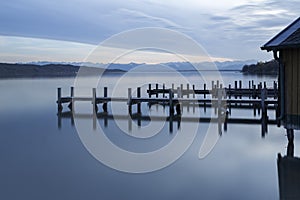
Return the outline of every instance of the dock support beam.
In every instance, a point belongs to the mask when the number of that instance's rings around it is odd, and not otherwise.
[[[108,113],[107,104],[107,102],[104,102],[102,108],[103,108],[103,112],[106,113]],[[106,98],[108,94],[107,95],[108,91],[107,87],[104,87],[104,97]]]
[[[170,117],[174,115],[174,111],[173,100],[173,91],[171,90],[169,90],[169,115]]]
[[[63,109],[63,108],[61,100],[61,88],[57,88],[57,101],[58,109],[58,113],[61,113]]]
[[[94,114],[97,114],[98,108],[96,102],[96,88],[93,88],[92,91],[92,97],[93,111]]]
[[[74,94],[74,87],[71,87],[70,90],[70,96],[73,100]],[[68,106],[68,107],[72,112],[73,110],[73,104],[72,99]]]
[[[141,115],[141,105],[140,100],[137,104],[137,114],[140,115]],[[141,89],[139,86],[137,89],[137,98],[141,98]]]
[[[128,103],[127,101],[128,107],[128,111],[129,115],[132,115],[132,92],[131,88],[128,88]]]

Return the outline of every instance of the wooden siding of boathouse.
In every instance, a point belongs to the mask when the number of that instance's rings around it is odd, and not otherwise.
[[[285,109],[285,124],[286,128],[291,129],[299,129],[300,121],[300,48],[287,48],[289,49],[285,49],[281,50],[281,61],[284,69],[285,91],[285,105],[284,111]]]

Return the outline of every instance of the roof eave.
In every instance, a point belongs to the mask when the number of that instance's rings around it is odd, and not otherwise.
[[[273,51],[285,49],[292,48],[300,48],[300,44],[295,44],[291,45],[286,45],[270,46],[263,46],[262,45],[261,50],[267,50],[269,53],[269,51]]]

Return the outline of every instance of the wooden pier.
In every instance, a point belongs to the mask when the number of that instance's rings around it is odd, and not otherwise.
[[[141,106],[143,103],[147,103],[149,107],[154,104],[160,104],[169,108],[169,115],[166,120],[172,123],[175,121],[186,121],[184,120],[199,122],[220,122],[224,124],[224,130],[227,129],[227,123],[241,123],[262,124],[262,137],[267,133],[267,124],[276,124],[280,127],[280,122],[276,120],[280,112],[278,106],[278,91],[277,84],[275,81],[272,88],[267,88],[266,83],[260,83],[256,86],[253,81],[249,81],[249,88],[242,88],[242,81],[235,81],[234,87],[229,86],[225,88],[217,81],[212,83],[210,90],[204,83],[201,89],[197,88],[194,84],[190,87],[188,83],[185,89],[182,84],[176,88],[172,85],[170,88],[166,87],[165,84],[149,84],[147,91],[148,97],[141,97],[141,87],[136,88],[135,96],[133,96],[132,88],[128,88],[128,93],[127,97],[108,97],[108,88],[104,87],[102,96],[97,96],[96,88],[92,88],[92,93],[91,97],[82,97],[74,96],[74,87],[71,87],[70,96],[64,97],[63,98],[61,88],[58,88],[57,95],[58,115],[60,119],[66,117],[78,117],[87,115],[76,114],[74,103],[79,102],[87,101],[92,103],[93,109],[93,114],[94,118],[115,119],[128,119],[129,115],[132,120],[137,119],[140,125],[140,121],[146,121],[150,120],[149,116],[143,116]],[[203,108],[205,113],[207,108],[213,108],[217,117],[214,119],[197,116],[193,118],[182,117],[182,108],[185,107],[189,110],[191,106],[193,110],[197,107]],[[121,116],[113,116],[108,113],[108,104],[112,102],[123,102],[128,108],[128,115]],[[261,119],[241,118],[233,118],[229,117],[232,109],[252,109],[254,116],[261,114]],[[276,119],[269,119],[268,114],[268,110],[274,110],[276,114]],[[68,104],[69,112],[63,112],[63,104]],[[136,113],[131,112],[134,105],[136,105]],[[156,117],[151,117],[151,120],[162,119],[158,116]],[[102,112],[99,111],[98,105],[102,105]],[[170,124],[170,133],[173,129]]]

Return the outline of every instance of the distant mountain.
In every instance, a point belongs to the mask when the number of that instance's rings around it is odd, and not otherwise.
[[[0,63],[0,78],[11,78],[34,77],[73,77],[77,75],[78,70],[82,67],[86,68],[87,76],[91,76],[101,72],[109,73],[112,72],[122,72],[129,71],[133,70],[137,72],[168,72],[173,70],[178,71],[210,70],[231,71],[241,71],[244,66],[251,66],[258,61],[250,60],[247,61],[239,61],[213,62],[190,63],[188,62],[172,62],[157,64],[146,64],[130,63],[126,64],[114,63],[110,64],[83,62],[49,62],[45,61],[25,63],[8,64],[4,63]],[[243,73],[254,73],[252,72],[254,71],[244,67]],[[247,72],[244,72],[246,68]]]
[[[253,64],[258,62],[255,60],[248,60],[244,61],[236,61],[214,62],[202,62],[198,63],[182,62],[172,62],[157,64],[148,64],[140,63],[142,64],[134,63],[122,64],[118,63],[106,64],[101,63],[81,62],[73,62],[69,63],[65,62],[49,62],[45,61],[26,63],[27,64],[40,65],[42,66],[51,64],[64,65],[82,66],[91,67],[104,68],[108,69],[117,70],[129,71],[139,66],[140,69],[138,71],[166,71],[169,67],[173,70],[182,71],[207,70],[216,70],[216,68],[219,70],[224,71],[228,70],[233,71],[241,71],[244,65],[248,65]]]

